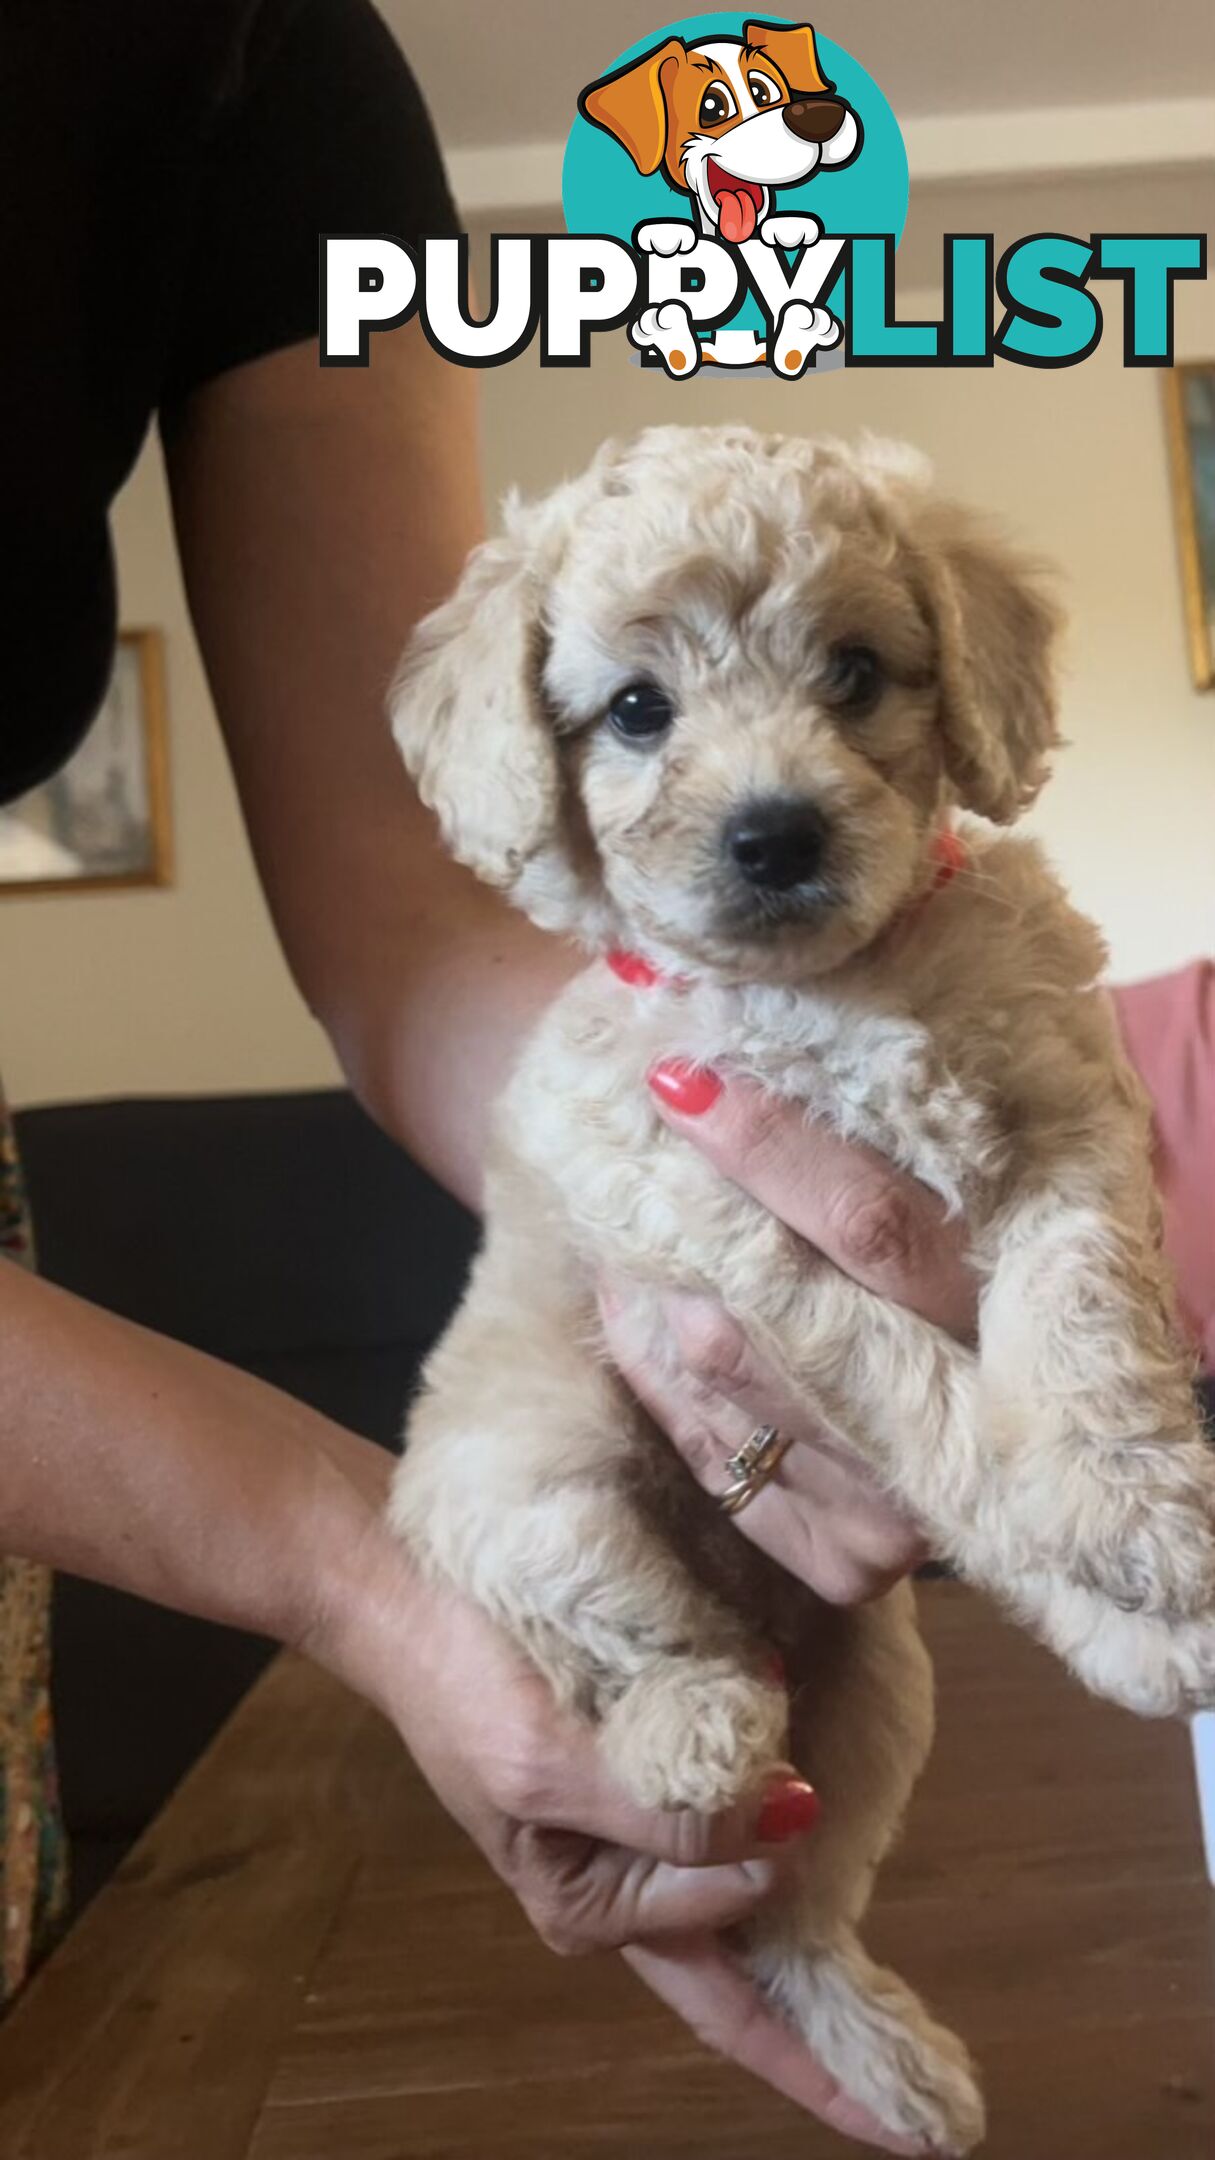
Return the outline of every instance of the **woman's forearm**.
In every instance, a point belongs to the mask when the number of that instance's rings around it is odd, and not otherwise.
[[[0,1260],[0,1550],[60,1567],[188,1612],[295,1644],[337,1641],[326,1616],[345,1605],[345,1586],[381,1566],[386,1537],[379,1514],[391,1466],[383,1452],[251,1377],[84,1303]]]
[[[473,1205],[478,1201],[489,1107],[526,1028],[577,964],[575,956],[516,914],[447,856],[393,745],[386,710],[388,689],[413,625],[450,591],[481,532],[474,381],[440,361],[413,326],[383,341],[368,372],[317,368],[313,345],[281,351],[227,373],[194,394],[168,454],[175,515],[190,602],[265,889],[300,990],[330,1035],[359,1096],[380,1122],[440,1179]]]
[[[446,858],[436,863],[433,883],[424,901],[412,892],[409,936],[377,946],[370,938],[318,1008],[353,1089],[366,1109],[408,1152],[469,1206],[478,1209],[492,1107],[528,1030],[582,961],[570,947],[540,932]]]

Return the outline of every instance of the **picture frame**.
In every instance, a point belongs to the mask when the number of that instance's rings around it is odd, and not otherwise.
[[[119,632],[111,681],[102,704],[81,745],[59,773],[0,810],[0,898],[164,887],[172,881],[172,859],[166,685],[163,633],[153,628],[128,628]]]
[[[1186,621],[1193,679],[1198,690],[1215,688],[1215,360],[1177,363],[1163,378],[1171,473]]]

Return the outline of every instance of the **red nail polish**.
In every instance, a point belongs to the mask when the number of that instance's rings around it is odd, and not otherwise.
[[[815,1826],[822,1810],[818,1795],[810,1785],[799,1779],[782,1779],[774,1784],[765,1797],[756,1823],[756,1835],[761,1843],[780,1844],[809,1833]]]
[[[658,969],[638,953],[619,948],[612,948],[605,955],[607,965],[620,980],[634,987],[651,988],[661,983],[664,979]]]
[[[647,1078],[652,1091],[669,1107],[681,1115],[693,1118],[703,1116],[715,1106],[723,1091],[723,1082],[711,1069],[696,1066],[682,1060],[667,1060],[654,1067]]]

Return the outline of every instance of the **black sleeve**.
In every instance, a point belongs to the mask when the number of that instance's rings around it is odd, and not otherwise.
[[[160,405],[165,415],[190,390],[217,373],[318,334],[319,234],[370,231],[408,240],[455,233],[458,223],[430,116],[405,58],[370,0],[259,0],[208,141],[178,257],[169,306]]]

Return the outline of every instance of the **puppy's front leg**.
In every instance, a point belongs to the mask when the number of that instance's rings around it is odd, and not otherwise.
[[[1189,1360],[1174,1325],[1164,1268],[1143,1193],[1143,1154],[1111,1180],[1118,1140],[1110,1139],[1105,1164],[1011,1210],[1000,1226],[1000,1253],[982,1308],[981,1415],[993,1454],[1010,1466],[1009,1504],[1042,1557],[1079,1586],[1100,1591],[1126,1612],[1156,1613],[1171,1621],[1192,1620],[1215,1611],[1215,1455],[1203,1443]]]
[[[590,1301],[546,1276],[538,1251],[525,1257],[492,1237],[466,1301],[430,1363],[394,1487],[389,1518],[420,1558],[474,1597],[525,1649],[563,1701],[599,1720],[612,1768],[642,1805],[717,1811],[733,1805],[783,1759],[788,1704],[742,1620],[700,1587],[648,1519],[640,1495],[639,1450],[667,1444],[642,1424],[596,1351]]]
[[[1055,1210],[1056,1266],[1046,1244],[1024,1239],[998,1268],[984,1303],[981,1356],[831,1270],[748,1281],[738,1264],[722,1271],[721,1293],[760,1351],[783,1367],[790,1381],[867,1460],[966,1579],[992,1592],[1061,1656],[1090,1688],[1143,1714],[1172,1715],[1215,1703],[1215,1615],[1202,1602],[1214,1535],[1215,1462],[1202,1447],[1179,1353],[1161,1303],[1131,1269],[1108,1265],[1119,1242],[1101,1222],[1087,1251],[1080,1223],[1065,1225]],[[1138,1428],[1117,1427],[1132,1405]]]

